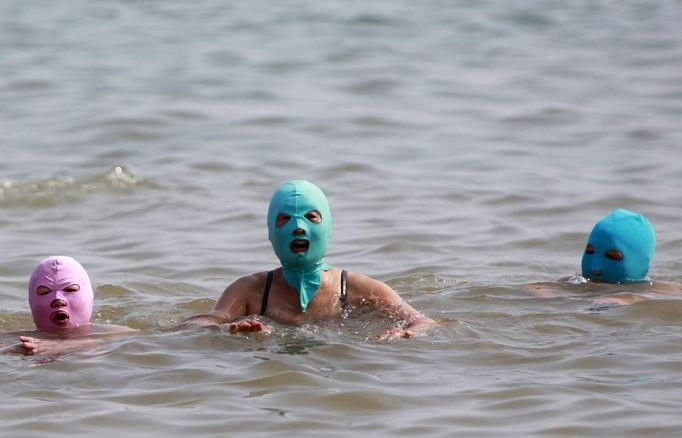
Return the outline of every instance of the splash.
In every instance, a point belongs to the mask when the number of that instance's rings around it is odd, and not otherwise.
[[[126,190],[130,190],[140,187],[158,188],[158,185],[137,174],[131,169],[125,166],[117,165],[101,174],[79,178],[68,176],[56,176],[45,180],[13,181],[0,181],[0,205],[25,205],[37,207],[49,207],[64,201],[74,201],[89,193]]]

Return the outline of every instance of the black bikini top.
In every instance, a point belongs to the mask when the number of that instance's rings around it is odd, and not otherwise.
[[[260,315],[264,315],[266,311],[269,297],[269,293],[271,288],[273,276],[273,271],[268,271],[267,276],[265,287],[263,293],[262,303]],[[347,301],[347,271],[342,270],[341,274],[340,289],[340,297],[339,297],[342,309],[346,307]]]

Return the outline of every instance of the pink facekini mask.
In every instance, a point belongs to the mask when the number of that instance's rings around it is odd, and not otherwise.
[[[90,280],[86,271],[77,261],[70,257],[64,256],[53,256],[42,261],[35,269],[30,277],[28,294],[29,302],[36,327],[40,330],[47,331],[58,329],[71,328],[89,323],[92,315],[94,296]]]

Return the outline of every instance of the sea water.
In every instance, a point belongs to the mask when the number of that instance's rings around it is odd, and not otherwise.
[[[659,280],[682,282],[682,74],[682,9],[678,2],[504,2],[498,1],[284,2],[6,1],[0,3],[0,322],[3,345],[16,343],[16,332],[34,329],[25,293],[30,272],[39,261],[52,254],[72,255],[87,268],[96,290],[94,321],[140,329],[135,335],[109,341],[92,350],[64,356],[1,357],[0,434],[8,436],[153,436],[358,436],[677,436],[682,428],[682,301],[674,295],[620,307],[594,306],[596,297],[573,285],[558,285],[555,278],[576,273],[592,224],[616,207],[645,213],[657,229],[658,247],[650,275]],[[272,335],[236,335],[219,328],[173,331],[175,323],[210,309],[225,287],[240,276],[278,266],[267,239],[265,216],[270,195],[280,182],[296,178],[312,180],[327,193],[334,215],[334,232],[327,258],[329,264],[384,280],[414,307],[443,323],[431,337],[378,345],[372,337],[390,325],[377,314],[351,315],[347,320],[293,327],[274,322]],[[556,298],[538,299],[524,285],[539,281],[558,291]]]

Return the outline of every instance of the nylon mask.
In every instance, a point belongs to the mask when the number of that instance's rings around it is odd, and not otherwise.
[[[94,296],[90,280],[86,271],[77,261],[70,257],[62,256],[53,256],[42,261],[35,269],[30,278],[28,292],[28,297],[34,321],[37,328],[44,331],[77,327],[89,323],[92,315]],[[72,285],[79,285],[79,291],[67,291]],[[46,287],[40,295],[37,290],[42,286]]]
[[[653,227],[645,216],[623,209],[616,209],[597,223],[587,239],[593,250],[592,254],[585,252],[582,259],[582,276],[596,282],[615,283],[627,283],[651,281],[647,275],[655,251],[655,233]],[[610,259],[607,253],[613,250],[618,251],[622,254],[622,260],[614,260],[612,253]]]
[[[299,293],[301,310],[305,312],[308,305],[320,288],[322,271],[327,271],[333,268],[322,260],[326,255],[328,243],[331,237],[332,223],[330,207],[324,193],[316,186],[308,181],[300,180],[292,180],[284,183],[279,186],[273,195],[269,205],[267,221],[270,241],[274,251],[281,263],[284,276],[287,283]],[[294,252],[291,246],[295,240],[307,240],[309,244],[306,252]],[[306,218],[306,214],[314,210],[318,211],[322,217],[320,223],[315,223]],[[278,229],[276,225],[277,217],[282,214],[288,215],[290,219]],[[302,230],[298,234],[294,234],[296,230]]]

